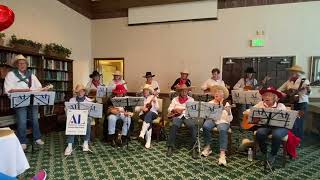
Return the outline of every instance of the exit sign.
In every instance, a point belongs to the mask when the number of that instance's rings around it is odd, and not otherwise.
[[[265,40],[263,39],[257,38],[252,40],[251,41],[251,47],[264,47],[265,45]]]

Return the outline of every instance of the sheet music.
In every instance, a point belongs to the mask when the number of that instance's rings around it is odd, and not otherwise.
[[[111,99],[111,101],[113,105],[113,106],[118,107],[136,106],[143,106],[144,104],[144,97],[138,97],[127,96],[123,97],[115,97]]]
[[[186,105],[187,110],[186,111],[186,116],[191,118],[195,118],[210,119],[216,120],[220,118],[223,110],[223,106],[216,105],[206,102],[201,102],[201,106],[199,103],[199,101],[195,101],[193,102],[188,102]]]
[[[47,105],[54,105],[55,93],[54,91],[32,91],[30,92],[19,92],[11,93],[9,94],[10,100],[10,107],[13,108],[24,107],[29,106],[31,101],[30,97],[33,93],[34,96],[33,101],[33,105],[40,105],[38,106]]]
[[[107,87],[105,86],[98,86],[97,89],[96,97],[105,97],[107,94]]]
[[[258,90],[251,90],[247,91],[239,90],[233,90],[231,91],[233,103],[244,104],[248,104],[255,105],[262,100],[262,98]]]
[[[88,119],[88,110],[80,110],[68,109],[67,112],[66,129],[65,134],[68,135],[86,135]]]
[[[67,109],[78,110],[78,109],[83,110],[88,110],[89,116],[91,117],[98,118],[102,118],[103,110],[103,105],[98,103],[84,102],[79,103],[77,102],[65,102],[65,106]],[[80,105],[80,107],[77,106]]]
[[[293,126],[296,119],[298,115],[297,111],[288,110],[290,111],[285,110],[281,110],[273,108],[258,108],[252,107],[250,111],[249,118],[249,123],[254,124],[266,125],[268,126],[283,127],[288,129],[292,129]]]

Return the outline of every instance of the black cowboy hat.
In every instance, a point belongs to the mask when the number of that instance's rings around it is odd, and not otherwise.
[[[156,75],[154,75],[150,72],[146,72],[146,75],[142,77],[146,78],[149,77],[154,77]]]
[[[96,76],[101,76],[101,74],[97,71],[93,71],[92,74],[89,75],[90,78],[92,78]]]
[[[256,73],[253,68],[254,67],[248,67],[245,71],[245,73]]]

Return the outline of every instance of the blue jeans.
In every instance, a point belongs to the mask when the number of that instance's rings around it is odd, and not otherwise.
[[[305,114],[301,117],[298,117],[295,122],[292,130],[293,134],[294,134],[302,140],[304,133],[303,125],[304,123],[304,119],[306,119],[307,113],[307,109],[308,103],[306,102],[302,102],[304,103],[298,103],[294,104],[294,110],[301,111],[305,112],[303,113]]]
[[[158,116],[159,115],[154,112],[150,111],[145,114],[143,114],[139,117],[142,119],[147,123],[152,123],[152,121],[158,117]]]
[[[272,134],[272,140],[271,151],[271,155],[277,155],[277,153],[280,147],[282,140],[282,138],[286,136],[288,133],[288,129],[284,128],[268,128],[262,127],[258,129],[256,134],[256,138],[259,144],[261,151],[266,154],[267,153],[267,149],[266,140],[268,139],[268,135]]]
[[[37,140],[41,138],[41,135],[38,120],[38,106],[27,106],[29,107],[25,107],[15,108],[16,115],[17,131],[17,136],[21,144],[25,144],[27,143],[26,134],[27,124],[27,120],[30,120],[32,124],[32,128],[33,136],[34,140]]]
[[[187,119],[184,117],[180,118],[173,118],[171,128],[170,126],[170,131],[167,143],[168,148],[169,147],[175,147],[176,134],[178,130],[178,128],[180,128],[183,122],[188,127],[192,137],[192,144],[195,144],[196,140],[197,132],[196,128],[195,123],[192,119]]]
[[[89,142],[91,134],[91,124],[92,118],[90,117],[88,117],[87,122],[87,128],[86,135],[84,137],[84,141],[88,141]],[[72,135],[68,135],[67,139],[67,143],[72,143],[73,145],[74,141],[74,137],[76,136]]]
[[[118,115],[110,114],[108,117],[108,134],[111,135],[115,134],[116,126],[118,120],[121,120],[123,122],[122,129],[122,135],[126,136],[128,133],[129,128],[131,123],[131,119],[128,115],[128,117],[123,115]]]
[[[212,140],[212,130],[216,125],[219,131],[219,140],[220,150],[227,150],[228,142],[228,130],[230,126],[228,123],[224,123],[216,124],[212,121],[214,120],[206,120],[203,125],[204,141],[205,145],[210,145]]]

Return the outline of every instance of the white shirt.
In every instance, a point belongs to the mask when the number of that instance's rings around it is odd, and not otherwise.
[[[9,71],[5,78],[4,87],[5,93],[9,94],[8,93],[8,91],[10,91],[12,89],[29,89],[28,84],[23,81],[19,82],[20,80],[14,73],[13,71]],[[30,89],[31,91],[38,90],[41,88],[42,88],[42,86],[38,79],[35,75],[32,74],[31,77],[31,81],[32,81]],[[25,78],[27,76],[23,75],[19,70],[19,74],[21,74],[22,78]]]
[[[246,79],[242,78],[234,85],[233,89],[236,90],[241,90],[246,86],[251,86],[253,87],[257,85],[258,83],[256,79]]]
[[[116,85],[120,84],[124,84],[125,89],[128,90],[127,85],[123,83],[125,83],[125,81],[123,80],[121,80],[116,83],[113,79],[109,84],[108,87],[112,87],[110,88],[115,89],[116,87]]]
[[[302,79],[300,76],[295,82],[288,80],[277,90],[282,91],[284,91],[290,89],[298,89],[300,85],[300,83]],[[307,90],[305,89],[303,90],[298,93],[299,97],[299,103],[305,102],[309,102],[309,96],[307,94]],[[303,83],[301,87],[302,88],[310,85],[310,84],[309,80],[306,79]]]
[[[225,84],[223,80],[217,79],[219,80],[214,80],[211,78],[207,80],[206,80],[201,87],[202,90],[206,90],[212,86],[216,85],[220,85],[225,87]]]
[[[192,97],[188,96],[187,95],[188,99],[185,103],[181,104],[178,99],[179,99],[179,95],[178,97],[176,97],[173,99],[172,100],[170,106],[169,104],[168,112],[170,112],[174,109],[184,109],[184,110],[180,116],[177,117],[179,118],[183,118],[181,117],[185,116],[186,110],[186,105],[188,102],[192,102],[195,100]],[[187,118],[186,116],[185,118]]]
[[[259,108],[275,108],[281,110],[287,110],[286,106],[284,104],[280,103],[273,103],[275,104],[271,107],[269,107],[262,101],[260,101],[259,103],[254,106],[254,107]]]
[[[97,90],[97,88],[92,82],[92,80],[91,80],[87,83],[86,88],[87,92],[88,92],[92,89]],[[98,84],[101,85],[102,85],[102,83]]]
[[[223,109],[220,119],[216,120],[215,123],[215,124],[219,124],[224,123],[231,124],[229,123],[233,120],[233,116],[231,112],[230,113],[229,115],[228,111],[224,110]],[[208,103],[212,104],[216,104],[214,100],[209,101]],[[231,105],[227,102],[225,106],[226,107]]]
[[[160,93],[160,87],[157,81],[153,80],[152,79],[151,86],[153,89],[159,88],[156,90],[156,92]],[[141,92],[143,89],[143,88],[146,84],[145,82],[141,88]]]
[[[140,112],[139,115],[142,115],[143,114],[142,109],[143,108],[146,108],[146,104],[150,102],[151,100],[152,108],[149,110],[151,111],[157,114],[158,114],[159,106],[158,101],[156,96],[150,95],[148,97],[144,97],[144,105],[143,107],[141,106],[137,106],[135,109],[135,111]],[[155,102],[153,101],[152,100],[154,96],[155,98]]]

